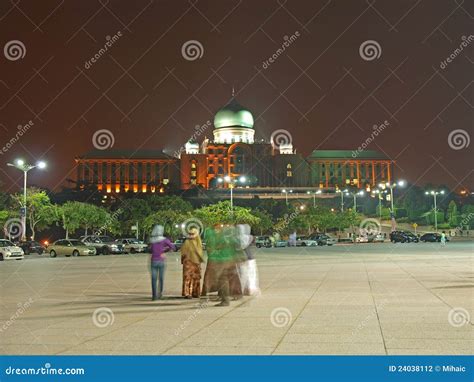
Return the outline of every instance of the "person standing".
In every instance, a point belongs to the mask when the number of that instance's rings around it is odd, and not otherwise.
[[[239,237],[239,242],[240,246],[238,249],[237,253],[241,252],[242,254],[237,258],[241,258],[241,261],[237,263],[237,267],[241,285],[241,291],[243,295],[259,295],[260,293],[258,278],[258,274],[255,257],[251,247],[254,238],[251,234],[251,227],[247,224],[238,224],[237,229]]]
[[[183,266],[183,275],[182,296],[189,299],[194,298],[200,298],[201,263],[204,261],[202,243],[198,229],[191,229],[187,238],[181,248],[181,262]]]
[[[442,246],[445,246],[446,244],[446,242],[447,240],[445,231],[442,231],[440,241]]]
[[[166,257],[165,253],[171,250],[175,251],[177,249],[170,240],[164,236],[164,227],[161,225],[155,225],[152,231],[150,239],[151,247],[151,266],[150,264],[151,272],[152,294],[152,300],[154,301],[162,298],[164,286],[164,276],[166,268]],[[157,278],[159,283],[157,292]]]

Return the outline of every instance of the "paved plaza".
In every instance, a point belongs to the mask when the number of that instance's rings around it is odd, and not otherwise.
[[[181,298],[181,267],[178,254],[169,254],[165,288],[166,299],[152,302],[148,269],[149,255],[98,256],[75,258],[54,258],[32,255],[23,261],[6,261],[0,264],[1,303],[0,320],[0,354],[369,354],[373,355],[398,354],[472,354],[474,347],[473,325],[474,307],[474,261],[471,242],[453,242],[444,247],[439,244],[379,244],[337,245],[332,247],[256,249],[262,293],[257,297],[248,297],[232,302],[230,307],[216,307],[214,299],[186,300]]]

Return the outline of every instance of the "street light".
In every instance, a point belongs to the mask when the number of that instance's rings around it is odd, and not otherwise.
[[[217,181],[224,184],[227,183],[230,190],[230,201],[232,211],[233,209],[233,189],[237,183],[241,183],[243,184],[247,182],[247,180],[245,176],[241,176],[238,178],[234,178],[228,175],[225,175],[227,176],[217,178]]]
[[[366,193],[362,190],[361,190],[357,192],[347,192],[346,195],[352,195],[353,197],[353,199],[354,211],[357,212],[357,202],[356,197],[359,196],[364,196],[365,194]]]
[[[379,219],[381,222],[382,218],[382,198],[383,200],[382,193],[385,192],[386,192],[386,190],[384,191],[377,189],[372,191],[372,198],[373,196],[374,198],[376,193],[378,195],[379,205]]]
[[[323,191],[319,190],[315,192],[307,191],[307,194],[310,195],[312,194],[313,196],[313,208],[317,207],[316,206],[316,194],[321,194],[322,192]]]
[[[348,194],[348,190],[346,189],[342,190],[338,189],[337,188],[336,193],[340,193],[341,197],[341,212],[344,212],[344,194]]]
[[[15,167],[24,173],[23,199],[23,204],[21,212],[21,221],[22,227],[21,240],[26,242],[26,216],[27,208],[26,210],[27,198],[27,172],[35,168],[44,169],[46,168],[46,164],[43,160],[38,162],[34,165],[28,164],[22,159],[18,159],[13,163],[7,163],[7,166]]]
[[[394,215],[394,206],[393,189],[398,186],[398,187],[402,187],[405,186],[405,182],[404,180],[400,180],[400,181],[393,183],[385,182],[387,183],[381,183],[379,184],[379,188],[383,189],[388,188],[390,191],[391,213],[393,217]]]
[[[437,195],[442,195],[446,192],[443,191],[445,190],[437,191],[431,190],[433,191],[426,191],[425,194],[428,195],[432,195],[434,200],[434,214],[435,228],[436,233],[437,231]]]
[[[293,191],[294,190],[289,190],[283,189],[282,192],[283,193],[285,194],[286,203],[288,206],[288,193],[292,193]]]

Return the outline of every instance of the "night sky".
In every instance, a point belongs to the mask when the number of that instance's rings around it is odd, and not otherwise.
[[[102,129],[111,130],[114,140],[113,149],[165,149],[170,155],[185,143],[198,126],[213,120],[214,113],[230,100],[233,85],[239,102],[254,113],[257,138],[269,139],[273,131],[283,128],[290,133],[295,148],[306,155],[315,149],[355,149],[370,136],[373,126],[388,121],[389,125],[367,148],[382,151],[394,161],[396,177],[422,186],[427,183],[446,184],[453,188],[474,187],[472,168],[472,144],[468,145],[472,131],[474,39],[473,28],[474,2],[413,0],[361,1],[282,1],[218,0],[210,1],[144,0],[124,1],[66,0],[18,1],[0,0],[0,178],[2,191],[16,192],[22,187],[22,175],[18,170],[7,167],[6,163],[20,157],[33,163],[39,159],[47,160],[49,166],[46,172],[31,171],[30,183],[59,191],[74,174],[74,158],[94,148],[92,140],[94,133]],[[203,48],[197,56],[183,57],[182,45],[191,40],[198,41]],[[4,145],[17,135],[18,127],[31,120],[34,124],[8,150]],[[361,54],[359,47],[369,39],[377,43],[375,56]],[[110,45],[95,63],[86,64],[108,41]],[[18,50],[3,51],[7,44],[16,44],[15,39],[22,43]],[[290,38],[282,54],[275,52]],[[274,63],[263,64],[276,53]],[[212,137],[212,127],[202,135]]]

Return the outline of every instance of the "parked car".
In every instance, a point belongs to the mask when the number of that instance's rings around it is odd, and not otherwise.
[[[378,233],[374,235],[369,235],[368,238],[369,242],[383,242],[385,241],[385,237],[383,233]]]
[[[96,255],[96,248],[93,246],[89,246],[79,240],[75,239],[62,239],[56,241],[48,246],[46,250],[50,255],[50,257],[65,256],[67,257],[72,256],[76,257],[79,256],[83,256]]]
[[[337,243],[337,239],[334,238],[326,234],[316,234],[312,236],[311,235],[311,239],[316,241],[317,245],[322,246],[326,245],[331,246]]]
[[[124,251],[126,253],[132,253],[130,254],[146,252],[149,246],[142,241],[141,241],[135,238],[125,238],[121,239],[117,239],[115,243],[123,245]]]
[[[268,248],[272,247],[272,243],[269,236],[257,236],[255,239],[255,246],[258,248],[264,247]]]
[[[317,241],[309,238],[305,236],[297,236],[296,241],[296,246],[316,246],[318,245]]]
[[[45,247],[40,243],[36,241],[30,240],[32,241],[28,241],[20,242],[19,245],[23,250],[25,255],[28,255],[32,253],[36,253],[40,255],[42,255],[45,250]]]
[[[420,237],[420,241],[425,242],[441,242],[441,234],[437,233],[426,233]],[[446,241],[449,241],[449,237],[447,235],[446,237]]]
[[[7,260],[12,260],[14,259],[19,260],[24,259],[24,253],[21,247],[15,245],[9,240],[0,239],[0,261]]]
[[[417,236],[412,233],[408,231],[394,231],[390,233],[390,241],[393,243],[401,242],[402,243],[419,242],[419,240]]]
[[[368,243],[369,241],[369,240],[368,236],[364,235],[360,235],[355,237],[355,243]]]
[[[119,244],[114,241],[114,239],[108,236],[100,236],[90,235],[88,236],[82,236],[81,241],[85,244],[89,246],[95,247],[97,255],[101,254],[103,255],[116,254],[120,254],[124,253],[124,248],[123,244]]]
[[[287,247],[289,245],[287,240],[276,240],[274,244],[275,247]]]

